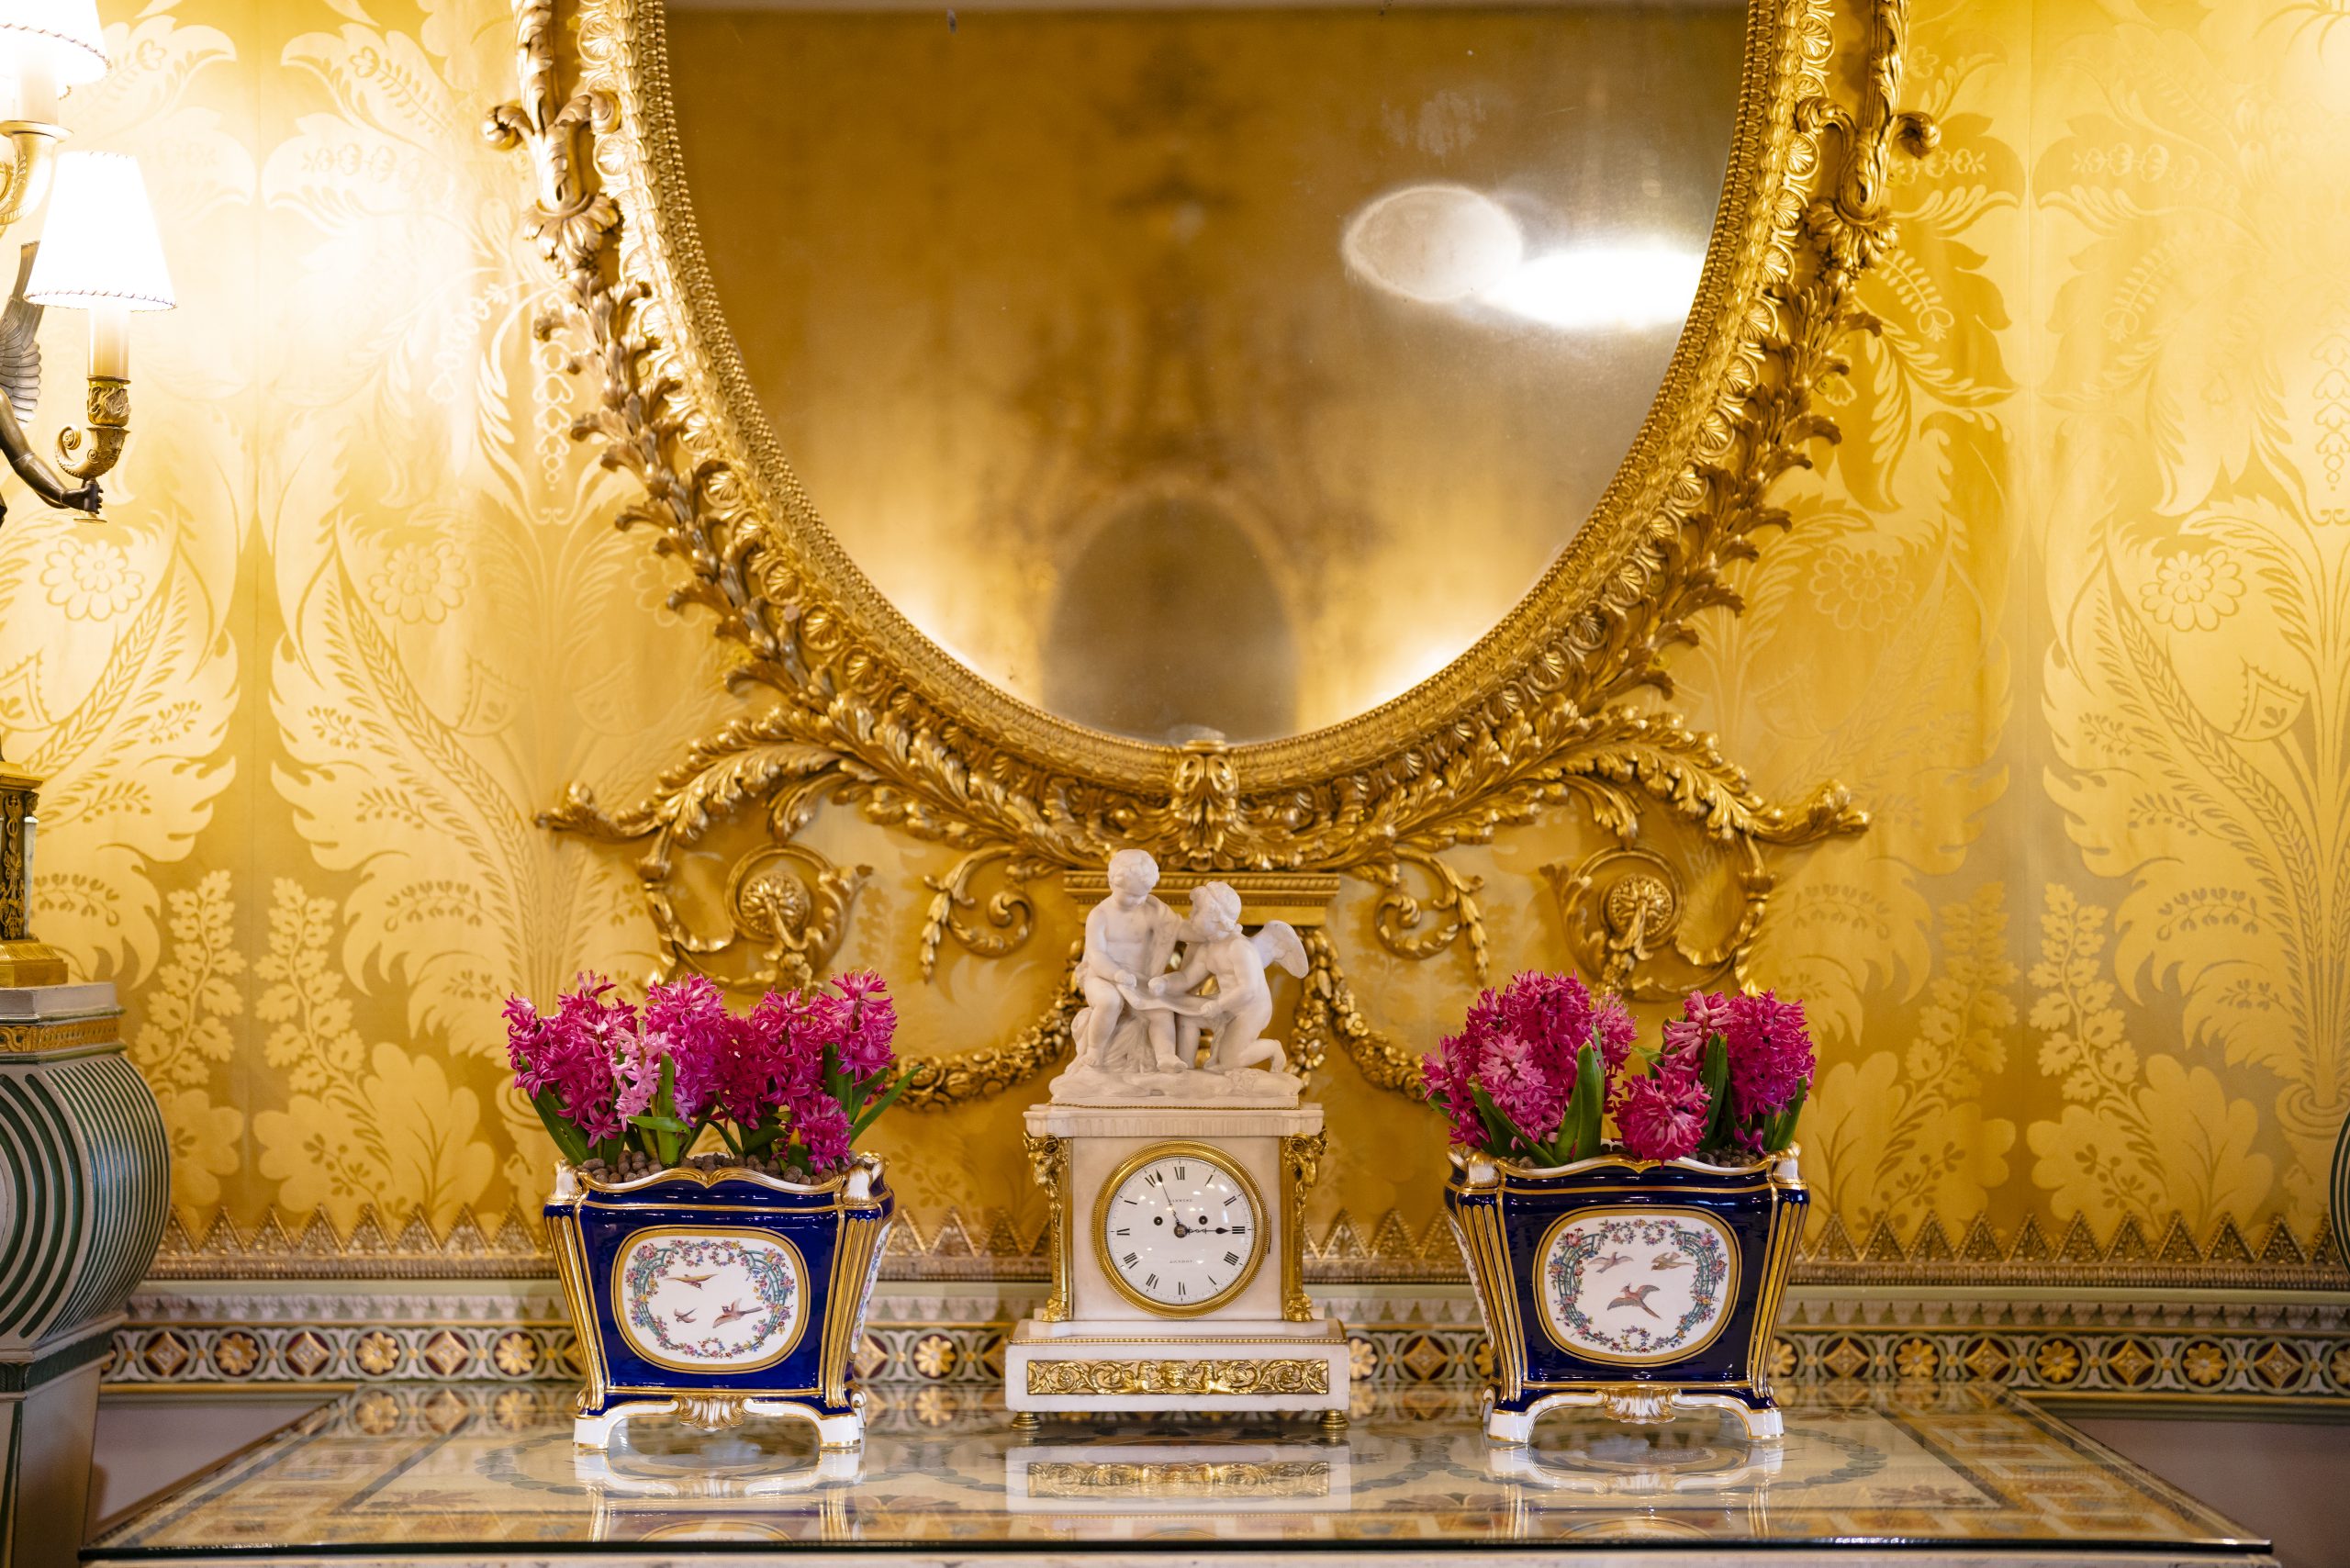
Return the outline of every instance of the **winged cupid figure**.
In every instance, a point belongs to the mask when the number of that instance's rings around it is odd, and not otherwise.
[[[1210,881],[1192,890],[1188,918],[1152,896],[1158,868],[1145,851],[1128,849],[1113,856],[1108,869],[1109,896],[1089,913],[1077,981],[1087,1002],[1072,1020],[1076,1059],[1051,1084],[1052,1100],[1062,1104],[1114,1105],[1211,1100],[1223,1103],[1294,1106],[1304,1085],[1292,1071],[1281,1043],[1263,1036],[1275,1011],[1265,970],[1273,963],[1302,978],[1309,968],[1304,946],[1290,924],[1274,920],[1252,935],[1243,929],[1241,896],[1228,884]],[[1203,1038],[1210,1045],[1207,1060],[1200,1060]]]
[[[1243,933],[1240,895],[1225,882],[1208,882],[1192,890],[1183,960],[1174,973],[1156,976],[1147,982],[1148,996],[1176,1014],[1178,1057],[1187,1062],[1194,1058],[1203,1031],[1214,1033],[1208,1069],[1224,1073],[1265,1063],[1276,1074],[1287,1074],[1288,1062],[1281,1042],[1261,1036],[1274,1009],[1264,970],[1276,962],[1295,978],[1306,975],[1307,957],[1295,930],[1285,922],[1270,921],[1253,935]],[[1200,989],[1213,981],[1213,992],[1203,996]]]
[[[96,513],[103,498],[95,477],[73,489],[34,452],[22,426],[34,418],[40,383],[41,363],[37,336],[45,308],[26,299],[25,291],[39,246],[28,243],[21,248],[19,269],[13,291],[0,317],[0,443],[19,477],[49,506]],[[0,507],[0,519],[5,519],[5,507]]]

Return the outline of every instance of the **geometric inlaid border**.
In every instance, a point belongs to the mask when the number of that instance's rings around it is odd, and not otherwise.
[[[1809,1384],[1972,1383],[2065,1399],[2315,1408],[2350,1408],[2350,1298],[2169,1302],[1979,1299],[1966,1304],[1880,1296],[1860,1312],[1830,1294],[1796,1292],[1769,1371],[1775,1380]],[[536,1286],[496,1296],[289,1295],[134,1298],[103,1374],[107,1390],[335,1389],[437,1383],[570,1384],[583,1376],[560,1298]],[[966,1299],[884,1293],[855,1356],[857,1373],[878,1386],[980,1386],[1000,1383],[1008,1324],[1035,1303],[1016,1293]],[[1371,1294],[1326,1301],[1348,1325],[1355,1383],[1365,1392],[1472,1384],[1491,1374],[1491,1352],[1466,1292],[1426,1292],[1388,1304]]]

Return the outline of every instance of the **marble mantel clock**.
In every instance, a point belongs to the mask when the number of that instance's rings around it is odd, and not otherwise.
[[[1006,1356],[1006,1404],[1024,1426],[1053,1412],[1181,1410],[1317,1413],[1334,1426],[1346,1418],[1349,1362],[1343,1326],[1319,1313],[1303,1288],[1303,1206],[1326,1146],[1321,1107],[1304,1102],[1280,1045],[1261,1035],[1272,1014],[1266,965],[1304,972],[1304,954],[1292,929],[1278,920],[1247,934],[1238,894],[1220,881],[1194,887],[1187,918],[1156,898],[1157,868],[1147,855],[1128,850],[1111,860],[1108,897],[1089,914],[1080,979],[1089,1004],[1075,1019],[1076,1062],[1052,1083],[1051,1099],[1027,1110],[1025,1139],[1033,1171],[1051,1196],[1052,1294],[1015,1327]]]

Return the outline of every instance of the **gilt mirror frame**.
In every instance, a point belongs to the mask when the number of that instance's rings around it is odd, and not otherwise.
[[[1764,799],[1718,745],[1673,713],[1666,654],[1697,639],[1696,616],[1741,607],[1726,572],[1788,518],[1769,498],[1774,483],[1838,430],[1813,404],[1851,332],[1874,325],[1854,297],[1858,280],[1892,243],[1887,160],[1931,146],[1931,122],[1898,109],[1907,0],[1752,0],[1727,177],[1699,286],[1662,388],[1602,500],[1533,588],[1474,645],[1408,692],[1337,725],[1265,743],[1155,745],[1093,730],[1019,700],[956,660],[908,622],[850,560],[799,485],[751,389],[702,259],[670,102],[661,0],[516,0],[520,94],[488,117],[490,140],[529,153],[537,182],[530,222],[557,276],[557,303],[536,330],[575,348],[585,405],[572,431],[641,488],[618,517],[689,570],[672,606],[700,605],[735,649],[728,679],[759,703],[688,748],[643,802],[610,811],[577,785],[541,821],[611,844],[633,844],[667,974],[692,968],[735,983],[803,983],[838,946],[860,879],[794,838],[826,801],[957,854],[932,891],[920,946],[926,976],[946,941],[996,958],[1025,944],[1037,922],[1027,884],[1058,874],[1077,889],[1122,846],[1149,849],[1177,884],[1212,873],[1236,882],[1257,910],[1298,917],[1312,962],[1293,1029],[1295,1056],[1316,1066],[1336,1045],[1376,1084],[1409,1091],[1417,1058],[1378,1034],[1351,999],[1330,932],[1314,917],[1348,876],[1380,887],[1372,929],[1393,952],[1422,958],[1463,943],[1482,980],[1486,948],[1477,879],[1447,863],[1444,852],[1568,803],[1588,812],[1611,846],[1559,879],[1570,944],[1585,974],[1634,998],[1740,979],[1772,892],[1774,855],[1866,827],[1866,815],[1833,780],[1788,801]],[[906,1102],[936,1107],[1001,1093],[1066,1053],[1075,997],[1064,983],[1042,1018],[1013,1039],[924,1059]],[[731,930],[699,930],[680,913],[679,858],[723,822],[763,813],[767,840],[735,858],[723,900]],[[1655,827],[1668,820],[1728,858],[1736,907],[1726,927],[1701,938],[1678,921],[1687,869]]]

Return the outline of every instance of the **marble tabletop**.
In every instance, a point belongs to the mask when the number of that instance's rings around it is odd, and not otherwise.
[[[1966,1386],[1818,1385],[1795,1392],[1784,1442],[1752,1442],[1710,1416],[1637,1428],[1590,1418],[1546,1418],[1528,1450],[1490,1446],[1478,1430],[1473,1394],[1447,1388],[1412,1388],[1363,1398],[1343,1434],[1260,1419],[1067,1419],[1017,1433],[994,1393],[934,1386],[876,1388],[863,1450],[820,1454],[800,1423],[755,1423],[717,1435],[643,1423],[605,1455],[572,1445],[568,1393],[520,1386],[427,1385],[355,1391],[109,1525],[84,1553],[94,1563],[224,1556],[341,1562],[431,1554],[443,1561],[661,1559],[768,1550],[867,1557],[878,1549],[930,1562],[1113,1553],[1169,1562],[1314,1552],[1318,1563],[1404,1550],[1449,1560],[1507,1562],[1529,1547],[1577,1545],[1649,1562],[1675,1547],[1720,1563],[1748,1549],[1830,1548],[1856,1561],[2104,1562],[2263,1562],[2264,1543],[2061,1423],[1995,1391]]]

